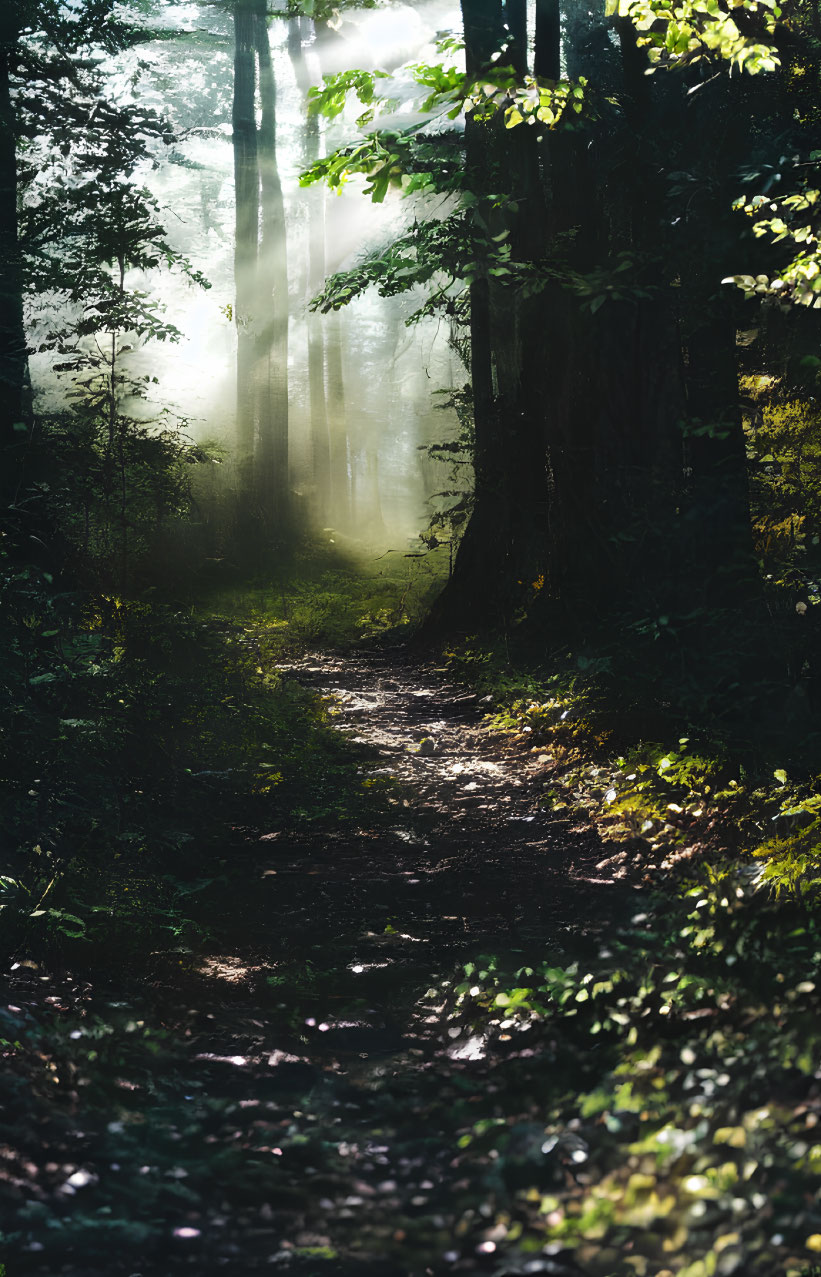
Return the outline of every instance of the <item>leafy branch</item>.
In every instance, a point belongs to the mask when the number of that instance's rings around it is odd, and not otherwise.
[[[760,274],[756,275],[740,274],[728,277],[721,282],[736,284],[749,298],[756,295],[776,297],[784,302],[821,309],[821,244],[817,220],[813,223],[812,214],[817,217],[821,200],[821,190],[805,186],[802,190],[774,199],[764,195],[739,198],[733,207],[751,217],[758,218],[753,225],[753,233],[758,238],[768,237],[773,244],[790,241],[799,250],[777,275]],[[811,161],[821,159],[821,152],[812,152]],[[764,210],[774,216],[759,217]]]
[[[355,121],[360,128],[372,121],[378,111],[395,109],[396,101],[376,92],[376,80],[390,79],[389,73],[379,70],[370,71],[351,69],[325,76],[321,86],[313,86],[307,91],[309,115],[335,118],[341,114],[346,106],[351,92],[367,110]]]
[[[751,74],[773,71],[781,64],[777,50],[769,37],[773,36],[781,11],[775,0],[729,0],[723,4],[714,0],[608,0],[606,10],[607,15],[630,19],[638,34],[638,44],[646,48],[652,69],[657,66],[687,66],[712,54]]]

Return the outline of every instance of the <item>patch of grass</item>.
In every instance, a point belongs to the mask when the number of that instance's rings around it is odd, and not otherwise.
[[[422,621],[431,602],[441,588],[449,566],[446,548],[423,553],[390,552],[367,560],[307,544],[301,548],[288,568],[265,580],[254,579],[212,591],[198,600],[197,606],[205,613],[253,623],[265,634],[266,650],[271,658],[314,647],[345,649],[363,641],[406,640]]]

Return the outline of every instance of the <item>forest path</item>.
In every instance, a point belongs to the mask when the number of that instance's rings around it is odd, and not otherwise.
[[[576,1272],[558,1253],[528,1258],[514,1245],[511,1270],[499,1267],[508,1230],[496,1217],[510,1194],[485,1154],[460,1151],[478,1122],[505,1123],[523,1142],[522,1166],[542,1156],[545,1059],[511,1035],[453,1024],[453,986],[464,978],[464,964],[486,954],[544,956],[554,941],[578,935],[582,952],[611,917],[632,907],[634,890],[602,879],[595,866],[602,851],[595,834],[552,816],[545,794],[547,771],[538,754],[482,727],[483,706],[443,674],[391,653],[358,653],[350,656],[310,655],[286,667],[286,676],[328,697],[338,726],[361,752],[361,783],[387,787],[388,815],[334,829],[243,829],[235,850],[229,901],[218,886],[208,906],[221,933],[220,945],[159,955],[151,988],[113,999],[75,989],[65,991],[65,1071],[72,1072],[72,1100],[39,1151],[27,1137],[31,1195],[23,1189],[26,1245],[15,1256],[15,1272],[141,1274],[277,1271],[331,1275],[525,1271]],[[88,1035],[95,1036],[97,1059],[88,1057]],[[105,1236],[115,1237],[122,1253],[113,1254]],[[17,986],[25,1004],[27,976]]]
[[[285,669],[286,675],[329,699],[335,723],[363,753],[361,771],[366,784],[385,785],[396,822],[337,830],[319,837],[309,828],[262,837],[271,862],[262,869],[262,887],[286,899],[290,882],[314,868],[324,881],[309,901],[301,901],[317,925],[345,933],[357,917],[370,932],[413,930],[419,942],[446,945],[449,953],[486,942],[519,944],[524,937],[593,923],[614,884],[595,868],[602,852],[598,838],[582,828],[579,813],[563,819],[551,814],[549,757],[482,726],[487,707],[442,672],[389,653],[358,653],[351,656],[309,656]],[[343,916],[335,918],[335,905],[343,903]],[[315,856],[322,865],[308,866]]]

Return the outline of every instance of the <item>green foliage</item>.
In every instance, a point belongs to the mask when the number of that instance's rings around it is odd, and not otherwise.
[[[651,66],[685,66],[713,55],[752,75],[774,71],[780,63],[777,47],[765,39],[774,35],[781,10],[775,0],[742,0],[739,4],[723,5],[717,0],[681,0],[676,4],[662,3],[658,0],[608,0],[606,13],[628,18],[637,30],[639,44],[647,48]]]
[[[147,581],[154,570],[154,558],[163,535],[191,513],[191,478],[195,467],[211,463],[206,452],[189,442],[175,422],[148,424],[117,414],[113,446],[108,419],[82,407],[66,414],[49,416],[40,422],[41,478],[31,488],[31,499],[46,503],[78,572],[85,582],[115,589]]]
[[[71,56],[94,49],[102,49],[108,53],[115,53],[145,38],[145,32],[135,23],[127,21],[121,5],[114,0],[85,0],[81,6],[67,7],[55,4],[53,0],[9,0],[8,8],[10,21],[19,27],[20,35],[24,42],[23,55],[36,57],[35,49],[42,54],[42,44],[46,43],[50,51],[59,55],[59,67],[64,75],[72,71]],[[54,69],[54,63],[41,63],[41,70]]]
[[[453,120],[462,112],[465,100],[472,86],[464,72],[456,66],[449,66],[442,63],[428,64],[415,63],[409,68],[414,80],[419,86],[427,91],[428,95],[421,103],[420,110],[427,113],[443,106],[447,108],[446,117]]]
[[[353,69],[325,76],[321,87],[313,86],[308,90],[308,110],[310,115],[320,115],[331,119],[341,114],[345,108],[350,94],[354,93],[358,101],[368,109],[355,120],[358,127],[362,127],[371,122],[378,108],[385,110],[391,109],[396,105],[393,100],[377,93],[376,82],[380,79],[390,79],[388,73],[378,70],[372,72]]]
[[[585,308],[593,315],[607,302],[635,302],[653,297],[659,290],[658,285],[650,280],[642,280],[640,267],[644,264],[634,252],[625,251],[618,254],[614,261],[604,264],[595,270],[573,277],[572,282],[573,291],[580,297]]]
[[[471,78],[456,68],[442,65],[415,64],[410,69],[415,81],[430,92],[418,108],[425,113],[447,106],[446,117],[454,120],[460,113],[469,114],[477,121],[488,121],[502,113],[506,129],[513,128],[520,124],[539,125],[552,129],[558,126],[572,127],[574,115],[581,116],[585,109],[587,80],[582,76],[576,81],[561,80],[555,81],[529,75],[519,76],[512,67],[500,65],[485,68],[479,78]]]
[[[32,480],[28,500],[47,508],[84,579],[106,589],[128,589],[142,574],[161,530],[188,508],[191,465],[206,458],[202,450],[192,447],[167,409],[152,421],[146,406],[157,379],[148,373],[137,376],[130,371],[129,355],[151,341],[176,341],[180,335],[157,298],[131,282],[135,273],[163,269],[177,272],[199,288],[209,283],[169,241],[157,199],[136,180],[136,174],[174,139],[166,119],[137,102],[107,98],[99,65],[88,61],[64,82],[46,77],[42,95],[20,97],[18,125],[27,136],[18,176],[23,195],[20,229],[28,304],[28,337],[36,353],[50,357],[52,371],[63,384],[63,409],[41,419],[26,461]],[[47,22],[42,37],[52,39]]]
[[[5,725],[0,752],[0,787],[3,813],[2,942],[6,952],[23,947],[38,952],[83,940],[107,950],[127,922],[128,944],[121,947],[123,960],[141,952],[156,934],[192,935],[191,897],[211,890],[220,872],[203,875],[211,811],[217,807],[248,820],[253,804],[265,804],[267,820],[340,821],[354,816],[362,796],[340,742],[327,732],[328,708],[275,673],[266,628],[183,614],[164,607],[103,598],[94,603],[55,593],[46,579],[6,563],[1,580],[4,615],[2,703]]]
[[[417,223],[385,249],[374,253],[352,269],[331,275],[310,305],[324,313],[341,308],[370,287],[376,287],[381,296],[393,296],[423,284],[435,284],[424,303],[406,322],[411,323],[436,309],[455,305],[468,264],[478,256],[477,227],[465,212],[461,210],[440,220]]]
[[[381,0],[287,0],[286,4],[281,10],[269,9],[269,16],[291,18],[300,16],[312,19],[318,24],[326,24],[333,28],[338,24],[340,14],[349,9],[371,9],[379,7]]]
[[[373,286],[381,296],[396,296],[426,284],[425,298],[404,322],[409,326],[426,317],[443,313],[461,324],[465,324],[469,285],[478,279],[492,279],[521,298],[536,297],[556,282],[579,297],[594,314],[605,301],[650,296],[652,289],[641,286],[623,272],[635,264],[633,257],[586,276],[568,269],[565,258],[567,241],[559,237],[549,258],[525,261],[514,258],[507,230],[494,233],[490,221],[494,214],[509,212],[509,202],[499,196],[489,209],[470,192],[463,192],[458,210],[442,218],[414,222],[411,228],[387,246],[371,253],[355,266],[327,277],[321,291],[312,299],[311,307],[324,313],[342,308]]]
[[[600,866],[619,878],[631,872],[680,873],[683,866],[707,860],[706,873],[739,873],[765,897],[816,911],[819,899],[821,800],[818,776],[808,771],[806,756],[797,767],[772,766],[773,746],[742,749],[740,739],[721,741],[714,723],[711,732],[690,727],[687,734],[677,735],[675,718],[666,720],[666,739],[648,740],[649,717],[646,704],[637,712],[626,699],[614,710],[613,669],[590,656],[549,674],[525,667],[511,668],[508,657],[488,647],[468,644],[447,653],[452,669],[493,702],[488,722],[528,746],[545,763],[545,804],[556,814],[584,811],[614,846]],[[626,735],[626,722],[632,721],[634,736]],[[785,753],[785,744],[777,741],[775,749]]]
[[[770,194],[739,198],[734,206],[754,219],[753,232],[757,238],[767,237],[772,244],[788,243],[797,250],[776,274],[732,275],[722,282],[733,282],[747,298],[768,297],[777,299],[779,303],[821,308],[821,258],[817,223],[811,216],[816,213],[821,192],[808,184],[806,178],[801,189],[785,196],[775,197]],[[809,161],[816,166],[821,152],[813,152]],[[772,213],[776,216],[762,217],[761,213]]]
[[[792,1249],[814,1248],[814,1215],[801,1209],[801,1184],[808,1173],[815,1187],[819,1170],[812,1134],[805,1134],[803,1100],[811,1088],[817,1032],[814,1022],[819,935],[815,925],[763,908],[755,885],[730,866],[706,873],[702,882],[643,902],[582,955],[576,946],[554,946],[546,958],[527,949],[479,956],[466,963],[462,978],[429,991],[445,1001],[456,1043],[467,1040],[508,1074],[521,1072],[520,1055],[544,1061],[530,1151],[512,1123],[517,1101],[499,1088],[493,1123],[481,1120],[465,1127],[459,1143],[468,1164],[493,1158],[495,1192],[523,1213],[532,1202],[529,1230],[575,1249],[610,1273],[626,1243],[635,1257],[676,1256],[687,1273],[717,1272],[717,1257],[741,1244],[720,1225],[730,1207],[748,1258],[765,1247],[761,1211],[772,1203],[779,1220],[780,1243]]]
[[[581,115],[585,108],[586,79],[553,81],[529,75],[520,77],[512,67],[498,64],[486,67],[479,78],[470,77],[455,65],[414,63],[407,68],[413,79],[427,94],[418,104],[418,109],[424,116],[438,111],[451,121],[461,114],[471,114],[475,120],[487,121],[502,113],[506,129],[524,123],[555,128],[559,123],[572,125],[572,115]],[[350,94],[369,109],[355,121],[361,127],[370,122],[376,113],[396,109],[396,100],[376,94],[376,80],[391,78],[383,71],[349,70],[324,78],[322,87],[313,86],[308,93],[310,113],[335,118],[343,112]],[[439,41],[441,51],[453,51],[456,41]]]
[[[775,838],[767,841],[758,848],[756,854],[766,860],[761,872],[761,881],[769,886],[777,898],[787,897],[800,900],[809,905],[817,905],[821,896],[821,853],[818,848],[821,837],[821,822],[816,819],[811,821],[810,825],[799,833],[787,838]],[[809,810],[803,806],[795,812]]]
[[[686,66],[712,55],[752,75],[775,71],[781,66],[777,24],[783,13],[775,0],[743,0],[724,6],[717,0],[688,0],[673,6],[653,0],[607,0],[607,13],[630,19],[636,29],[640,46],[647,48],[651,71],[657,66]],[[756,238],[767,236],[774,245],[787,240],[799,249],[777,273],[737,273],[726,277],[722,282],[735,284],[748,299],[768,297],[805,306],[821,306],[817,229],[803,216],[817,204],[819,192],[802,177],[800,189],[785,196],[774,196],[772,192],[737,198],[734,207],[756,219],[753,229]],[[802,52],[791,49],[791,74],[805,76],[808,68],[802,64]],[[809,165],[817,163],[819,152],[811,152]],[[776,217],[760,217],[763,212],[775,213]],[[800,31],[801,19],[798,15],[794,26]]]
[[[256,627],[265,637],[265,652],[270,661],[320,645],[341,649],[389,635],[406,638],[422,621],[447,569],[447,556],[440,549],[422,556],[416,551],[390,551],[367,566],[329,555],[322,549],[309,545],[303,547],[290,571],[282,571],[278,580],[257,585],[253,581],[205,596],[202,606]]]
[[[519,77],[511,67],[497,65],[486,68],[478,79],[470,77],[456,67],[442,64],[413,64],[408,68],[415,82],[428,93],[417,105],[424,116],[437,112],[450,121],[463,113],[482,123],[501,115],[508,130],[524,123],[553,129],[560,125],[572,129],[577,117],[590,116],[586,100],[587,79],[552,81],[529,76]],[[392,187],[406,195],[416,192],[461,189],[451,178],[448,165],[441,173],[441,136],[432,139],[417,125],[403,131],[383,129],[366,136],[361,142],[345,144],[311,166],[299,177],[302,186],[321,181],[338,192],[353,174],[364,175],[368,180],[363,192],[378,204]],[[376,80],[389,78],[386,72],[352,70],[325,77],[323,86],[309,89],[309,111],[334,118],[341,114],[351,93],[368,109],[355,121],[360,128],[369,124],[377,113],[395,109],[395,101],[376,93]],[[429,158],[439,161],[431,167]]]
[[[550,131],[561,125],[566,129],[574,127],[573,117],[585,113],[587,80],[582,76],[576,81],[549,81],[526,75],[521,82],[511,72],[509,76],[472,86],[464,108],[478,119],[491,119],[498,109],[503,108],[505,128],[511,129],[523,123],[532,126],[546,126]]]
[[[750,467],[753,520],[757,548],[769,579],[776,585],[800,591],[798,622],[806,621],[806,607],[815,605],[821,586],[821,508],[817,497],[821,468],[821,416],[813,399],[786,398],[777,387],[759,386],[754,376],[747,381],[752,407],[747,428],[747,444]]]
[[[317,161],[300,175],[300,185],[305,186],[321,181],[326,183],[330,189],[339,192],[353,175],[362,175],[368,178],[363,190],[376,203],[381,203],[391,188],[401,190],[407,187],[406,171],[412,149],[412,142],[407,134],[386,130],[381,130],[366,137],[363,142],[343,146]]]

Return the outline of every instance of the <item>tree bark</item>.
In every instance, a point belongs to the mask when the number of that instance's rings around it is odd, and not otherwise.
[[[502,0],[461,0],[465,48],[466,70],[468,75],[475,75],[490,62],[492,54],[503,47],[505,27]]]
[[[242,501],[247,502],[251,497],[253,486],[253,468],[256,426],[254,307],[259,228],[259,168],[256,121],[256,81],[254,0],[237,0],[234,9],[235,50],[233,104],[232,116],[235,188],[235,296],[234,317],[237,333],[237,378],[236,411],[237,455]]]
[[[345,389],[342,327],[339,315],[332,313],[326,317],[326,336],[325,351],[327,386],[327,413],[330,443],[330,492],[329,515],[331,524],[344,530],[350,528],[354,510],[354,464],[348,433]]]
[[[256,288],[259,317],[256,345],[258,418],[257,487],[264,522],[280,532],[286,528],[289,516],[289,438],[288,359],[289,313],[285,211],[276,151],[276,86],[263,0],[255,13],[254,34],[258,59],[261,114],[258,142],[262,221]]]
[[[311,448],[315,507],[314,513],[320,523],[333,519],[331,512],[331,454],[325,381],[325,323],[322,314],[309,312],[306,317],[308,350],[308,378]],[[325,277],[325,190],[323,184],[315,184],[305,192],[308,220],[308,293],[311,297],[320,289]],[[312,84],[302,46],[302,19],[292,19],[289,26],[288,47],[298,86],[304,100]],[[309,168],[320,156],[320,125],[317,115],[307,114],[305,124],[304,147],[304,164]]]
[[[474,430],[474,508],[455,560],[453,574],[431,613],[429,627],[507,627],[520,603],[545,573],[548,523],[548,483],[544,431],[544,349],[538,338],[538,303],[523,298],[516,289],[493,277],[479,265],[479,274],[470,287],[470,337]],[[515,260],[529,260],[540,255],[544,230],[544,211],[535,134],[527,128],[505,132],[500,117],[485,124],[468,115],[465,132],[467,186],[478,198],[477,227],[496,238],[506,232]],[[467,68],[476,75],[503,39],[502,6],[463,0]],[[489,194],[502,190],[511,197],[512,204],[501,211]]]
[[[734,268],[728,248],[733,242],[731,202],[735,192],[732,175],[747,145],[747,132],[734,83],[725,77],[684,113],[687,141],[700,128],[714,127],[716,140],[700,198],[691,201],[686,223],[681,295],[688,425],[684,454],[689,471],[689,490],[687,503],[688,591],[707,608],[718,608],[760,596],[760,583],[753,553],[747,475],[746,446],[740,402],[735,335],[735,295],[719,281]]]
[[[10,82],[19,33],[16,6],[12,5],[0,18],[0,449],[2,449],[0,495],[4,501],[13,499],[19,478],[20,457],[28,437],[29,415],[25,399],[27,376],[27,344],[24,326],[23,303],[23,273],[18,231],[18,187],[16,150],[17,132]]]
[[[506,60],[516,71],[518,75],[523,76],[527,73],[528,63],[527,0],[504,0],[504,17],[509,31],[509,41]]]
[[[759,592],[756,566],[753,557],[746,454],[735,351],[735,326],[729,298],[716,297],[716,278],[698,278],[692,285],[691,302],[696,319],[686,338],[687,360],[687,408],[690,432],[686,440],[686,455],[691,476],[689,509],[687,515],[690,589],[702,606],[723,608]]]
[[[535,50],[534,73],[537,77],[552,80],[559,80],[561,73],[560,57],[561,51],[560,26],[560,9],[559,0],[536,0],[535,23]]]

